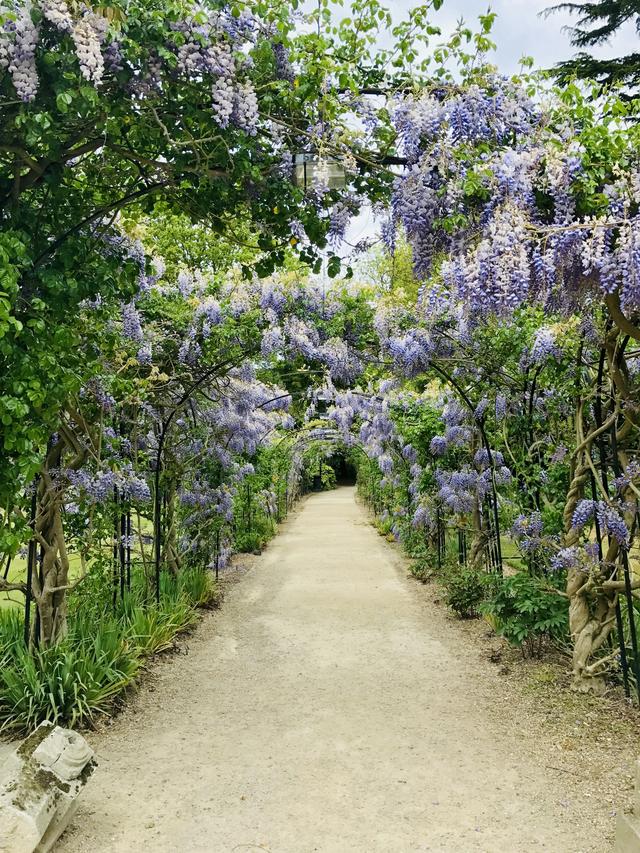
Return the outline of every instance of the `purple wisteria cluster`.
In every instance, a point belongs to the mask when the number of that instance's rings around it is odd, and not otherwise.
[[[429,507],[424,504],[419,504],[414,511],[411,521],[412,527],[415,529],[430,530],[433,524],[433,518]]]
[[[124,463],[121,468],[115,470],[105,469],[92,471],[86,468],[77,469],[69,469],[63,472],[68,483],[73,487],[70,494],[70,500],[86,499],[89,503],[99,504],[111,499],[116,493],[129,500],[139,503],[149,502],[151,495],[150,490],[146,480],[133,470],[131,463]]]
[[[562,358],[563,351],[558,341],[558,335],[557,330],[552,327],[544,326],[537,330],[530,351],[525,350],[521,363],[522,368],[541,365],[550,360],[558,360]]]
[[[511,530],[511,535],[520,548],[525,553],[530,553],[541,549],[546,543],[543,531],[543,522],[541,513],[537,511],[529,514],[519,514],[514,521]]]
[[[572,519],[572,526],[576,529],[582,529],[593,522],[597,522],[601,534],[613,539],[624,548],[628,548],[630,537],[630,532],[619,508],[602,500],[583,499],[579,501],[574,511]]]
[[[309,319],[289,314],[282,323],[278,322],[281,310],[277,315],[273,305],[269,304],[266,311],[276,321],[265,329],[262,336],[261,351],[265,357],[279,352],[286,357],[300,356],[306,360],[321,363],[328,371],[331,377],[346,384],[355,380],[362,373],[363,365],[357,350],[340,337],[323,338],[320,328],[313,321],[313,316]]]
[[[290,422],[287,411],[292,399],[285,390],[264,384],[258,381],[246,381],[232,371],[224,393],[219,395],[215,405],[202,412],[202,420],[218,433],[217,452],[219,458],[228,468],[232,460],[230,454],[245,453],[252,456],[268,436],[278,427],[286,427]]]
[[[587,544],[569,546],[561,549],[555,553],[550,562],[550,568],[554,571],[567,571],[576,569],[587,574],[591,574],[599,571],[602,565],[600,558],[599,549],[597,543],[585,543]]]
[[[623,472],[613,480],[613,485],[618,492],[622,494],[628,489],[631,484],[634,484],[640,481],[640,462],[637,460],[630,460],[626,466]]]
[[[433,436],[430,445],[430,451],[435,456],[443,456],[450,447],[463,447],[469,444],[474,431],[469,423],[470,412],[461,405],[455,398],[450,398],[443,406],[441,418],[445,426],[445,434]]]
[[[418,162],[425,151],[447,143],[451,145],[483,143],[501,143],[531,131],[541,122],[539,109],[525,91],[507,78],[495,76],[485,80],[483,85],[475,84],[459,89],[452,87],[425,91],[416,97],[411,96],[398,98],[392,114],[393,123],[403,146],[403,151],[411,162]]]
[[[469,168],[460,152],[476,151],[476,145],[498,146],[531,132],[540,122],[539,110],[523,90],[504,78],[493,77],[486,80],[484,85],[475,84],[459,89],[452,87],[399,98],[392,110],[392,118],[403,153],[409,164],[405,172],[396,179],[392,200],[392,221],[403,226],[413,248],[416,271],[421,278],[429,273],[438,254],[455,248],[456,235],[443,226],[448,218],[460,212]],[[505,174],[505,181],[516,181],[517,169],[512,169]],[[483,265],[489,273],[489,265],[484,260]],[[510,248],[518,249],[515,240]]]
[[[475,506],[480,506],[487,497],[493,493],[494,485],[504,485],[510,483],[513,475],[505,465],[495,469],[487,467],[479,471],[468,465],[463,465],[460,470],[448,471],[436,468],[435,475],[439,488],[436,494],[445,508],[456,514],[463,514],[471,512]]]
[[[445,509],[455,514],[466,514],[472,511],[478,499],[478,487],[479,479],[476,472],[465,466],[459,471],[450,471],[436,470],[435,475],[438,486],[437,497],[441,502]]]
[[[399,370],[401,374],[411,378],[427,370],[434,353],[434,346],[430,335],[426,330],[419,328],[409,330],[404,334],[392,336],[382,340],[383,352],[387,352],[393,359],[394,367]]]
[[[613,174],[601,188],[602,204],[597,215],[582,217],[577,214],[576,197],[583,191],[585,151],[579,140],[581,128],[576,119],[554,120],[554,107],[535,103],[519,85],[489,75],[482,82],[402,97],[391,115],[409,166],[395,181],[392,203],[393,223],[403,226],[412,248],[416,273],[421,280],[439,270],[438,298],[452,305],[461,302],[473,316],[507,315],[530,300],[541,304],[550,311],[572,313],[584,299],[617,293],[624,311],[640,309],[640,224],[637,168],[632,165]],[[548,332],[544,329],[532,352],[533,364],[558,355]]]

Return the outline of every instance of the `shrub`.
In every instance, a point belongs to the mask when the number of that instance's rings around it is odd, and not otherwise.
[[[256,512],[253,518],[251,527],[250,529],[242,524],[237,527],[234,539],[234,549],[236,552],[245,553],[261,550],[265,544],[275,535],[277,529],[272,519],[263,514]]]
[[[568,604],[567,599],[551,588],[545,580],[532,576],[525,572],[520,572],[510,577],[499,578],[492,594],[482,607],[482,611],[488,615],[498,634],[505,637],[511,644],[522,648],[524,656],[540,655],[542,643],[545,638],[560,639],[568,634]]]
[[[401,538],[404,549],[408,556],[418,560],[426,560],[430,558],[436,559],[434,553],[425,540],[425,535],[424,531],[414,529],[409,522],[400,525],[401,529]]]
[[[423,583],[426,583],[433,578],[436,572],[433,560],[418,559],[411,563],[409,570],[413,577]]]
[[[261,550],[264,543],[264,539],[262,535],[256,531],[244,531],[236,534],[235,541],[235,549],[240,553],[250,553]]]
[[[130,684],[138,672],[140,664],[135,654],[112,623],[97,625],[93,624],[92,636],[79,636],[77,629],[59,645],[30,653],[22,644],[15,646],[0,662],[0,728],[28,732],[45,719],[73,726],[91,723],[97,714],[108,710],[116,696]]]
[[[448,606],[461,618],[471,618],[479,614],[479,606],[485,597],[486,575],[475,569],[464,566],[449,567],[443,575],[442,582],[445,592],[445,599]]]
[[[112,563],[101,558],[92,563],[90,572],[68,598],[68,605],[71,622],[79,614],[86,616],[92,613],[92,618],[97,622],[101,620],[103,613],[111,614],[114,586]],[[132,563],[132,582],[139,586],[141,595],[146,582],[142,573],[137,564]]]
[[[375,518],[374,523],[377,530],[383,536],[388,536],[391,532],[394,524],[393,519],[388,513],[383,513],[383,514]]]

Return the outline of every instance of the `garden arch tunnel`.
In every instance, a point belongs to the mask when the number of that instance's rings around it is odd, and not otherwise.
[[[291,498],[307,485],[310,491],[322,490],[323,463],[333,470],[336,485],[356,486],[357,467],[349,457],[351,452],[358,452],[366,456],[361,443],[354,435],[345,440],[345,434],[335,428],[321,426],[315,421],[298,430],[293,436],[286,436],[281,440],[283,444],[290,441],[289,451],[293,455],[288,490]],[[325,452],[318,455],[319,471],[306,479],[304,475],[304,453],[315,445],[325,445]]]

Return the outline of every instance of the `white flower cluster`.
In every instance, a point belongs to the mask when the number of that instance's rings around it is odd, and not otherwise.
[[[229,78],[221,77],[214,82],[212,89],[212,107],[215,119],[218,125],[223,128],[228,127],[229,121],[233,112],[234,106],[234,90],[232,82]]]
[[[177,61],[179,70],[187,76],[195,75],[199,71],[202,61],[201,46],[193,40],[188,40],[178,48],[177,55]]]
[[[12,41],[10,35],[5,31],[0,31],[0,68],[7,69],[11,59],[11,51]]]
[[[29,3],[23,7],[15,21],[14,38],[7,46],[8,60],[8,69],[11,74],[14,86],[19,97],[24,101],[31,101],[35,96],[38,86],[38,79],[35,61],[35,52],[39,34],[31,15],[32,8]]]
[[[249,80],[240,85],[235,95],[233,114],[233,118],[238,127],[250,135],[254,135],[257,133],[258,111],[258,102],[256,94],[252,84]]]
[[[41,32],[33,19],[34,5],[28,0],[17,8],[14,19],[4,23],[0,29],[0,68],[8,69],[18,96],[26,102],[32,101],[37,93],[39,83],[36,62],[36,50]],[[107,19],[85,8],[79,18],[75,21],[66,0],[37,0],[37,8],[41,11],[45,24],[49,24],[61,33],[70,33],[74,42],[81,72],[84,78],[98,85],[104,73],[104,62],[100,45],[106,40],[109,27]]]
[[[630,173],[629,178],[632,199],[636,204],[640,204],[640,172],[635,170]]]
[[[222,42],[223,43],[214,44],[209,47],[206,53],[206,63],[207,67],[211,72],[223,77],[231,77],[235,74],[236,68],[236,64],[233,53],[229,44]]]
[[[74,42],[82,76],[89,81],[99,84],[104,72],[104,62],[101,50],[100,36],[88,18],[84,17],[74,24],[72,31],[72,37]]]
[[[72,16],[65,0],[41,0],[40,5],[44,18],[50,23],[62,32],[71,32],[73,24]]]
[[[83,18],[88,22],[95,32],[100,44],[104,44],[109,31],[109,23],[107,18],[102,15],[96,13],[89,9],[85,9],[83,13]]]

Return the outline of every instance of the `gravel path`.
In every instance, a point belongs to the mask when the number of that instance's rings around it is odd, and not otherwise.
[[[100,767],[85,793],[76,820],[59,845],[60,853],[135,851],[220,853],[263,850],[272,853],[406,853],[417,851],[504,853],[583,853],[610,849],[601,832],[583,820],[578,800],[567,795],[570,776],[551,771],[537,755],[535,736],[517,726],[517,708],[501,706],[490,677],[467,650],[447,640],[447,615],[425,605],[420,586],[406,577],[406,567],[396,551],[375,533],[349,487],[310,497],[245,576],[231,587],[221,611],[208,615],[190,643],[189,654],[166,659],[130,708],[106,731],[88,736],[98,750]]]

